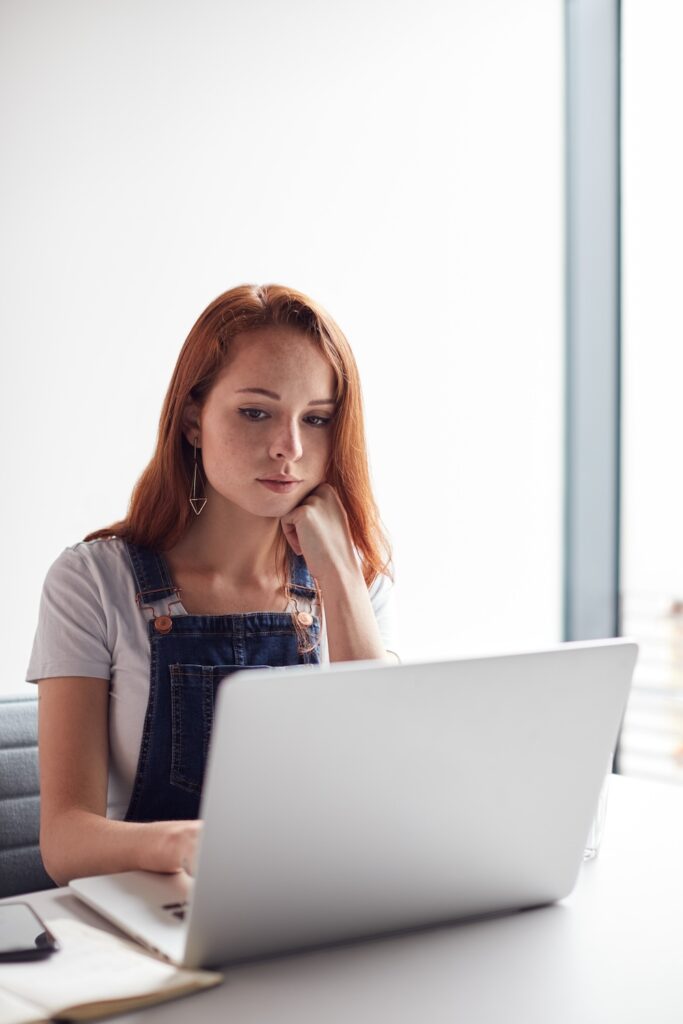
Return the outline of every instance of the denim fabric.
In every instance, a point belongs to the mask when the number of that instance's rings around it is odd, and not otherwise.
[[[298,652],[296,631],[290,613],[252,612],[244,614],[156,616],[147,622],[151,656],[149,694],[137,770],[126,820],[143,821],[197,818],[205,766],[211,734],[216,691],[222,680],[239,670],[319,662],[319,648],[304,654]],[[140,608],[150,607],[153,602],[178,597],[164,557],[147,549],[127,544]],[[303,559],[292,557],[290,576],[292,588],[297,593],[312,599],[316,590]],[[319,641],[319,622],[315,616],[307,631],[313,644]]]

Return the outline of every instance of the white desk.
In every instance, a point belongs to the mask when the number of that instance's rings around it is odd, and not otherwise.
[[[612,778],[604,839],[597,859],[584,865],[575,892],[561,904],[493,920],[445,927],[228,969],[225,983],[217,989],[121,1017],[124,1022],[179,1024],[225,1021],[229,1024],[436,1024],[664,1024],[683,1023],[683,789],[616,777]],[[105,923],[62,889],[26,897],[43,917],[72,916],[102,927]]]

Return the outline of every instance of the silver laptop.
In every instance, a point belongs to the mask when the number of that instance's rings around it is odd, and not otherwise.
[[[633,641],[609,640],[565,645],[539,652],[421,664],[354,663],[251,671],[232,675],[219,689],[201,810],[205,822],[195,877],[134,872],[74,880],[69,887],[84,901],[141,942],[175,962],[189,966],[218,966],[238,960],[441,922],[546,904],[568,895],[576,882],[599,791],[615,746],[637,654]]]

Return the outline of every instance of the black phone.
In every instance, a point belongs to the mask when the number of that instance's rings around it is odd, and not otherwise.
[[[42,959],[59,949],[59,945],[45,924],[27,903],[23,902],[0,903],[0,962]]]

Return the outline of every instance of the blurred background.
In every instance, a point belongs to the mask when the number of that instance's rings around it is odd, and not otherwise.
[[[344,4],[309,0],[0,0],[1,366],[4,463],[1,690],[22,693],[44,574],[62,549],[124,514],[132,486],[151,455],[161,403],[179,350],[196,317],[217,294],[241,282],[281,282],[307,292],[327,307],[349,338],[361,370],[373,480],[394,551],[403,660],[442,658],[555,644],[566,637],[566,413],[567,272],[566,19],[573,0],[345,0]],[[683,227],[681,138],[675,130],[683,77],[674,49],[683,27],[683,13],[673,0],[623,0],[621,6],[621,204],[620,366],[619,629],[641,639],[643,651],[623,736],[621,770],[683,779],[683,581],[677,543],[683,500],[677,445],[682,317],[676,293],[677,241]]]

